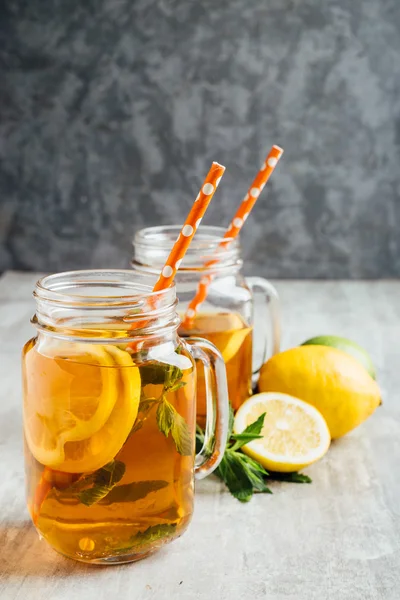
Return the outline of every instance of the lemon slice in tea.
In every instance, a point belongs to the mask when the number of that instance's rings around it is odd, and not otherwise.
[[[105,346],[75,343],[70,346],[59,347],[58,356],[55,348],[52,352],[54,356],[46,356],[33,349],[26,356],[24,428],[28,446],[34,457],[43,464],[62,471],[80,472],[97,468],[108,462],[105,458],[113,458],[111,446],[100,452],[99,441],[108,444],[110,433],[114,431],[116,421],[135,421],[140,395],[140,375],[138,369],[134,367],[128,353],[118,349],[109,352]],[[115,413],[125,395],[131,394],[133,389],[131,404],[122,402],[122,410],[125,414]],[[115,364],[129,366],[129,377],[124,367],[122,375]],[[115,435],[120,439],[125,434],[123,429]],[[118,440],[112,447],[124,444]]]
[[[293,472],[308,466],[322,457],[328,450],[330,443],[330,434],[326,423],[320,412],[312,406],[292,396],[275,392],[257,394],[248,399],[238,410],[235,417],[234,426],[235,433],[240,433],[265,412],[264,425],[262,431],[262,438],[253,441],[243,446],[243,451],[264,466],[267,470],[281,472]]]
[[[48,346],[45,355],[33,348],[26,356],[25,395],[25,432],[29,448],[37,460],[44,464],[53,465],[62,461],[64,442],[73,440],[77,441],[87,439],[104,425],[111,413],[117,399],[116,376],[114,369],[103,368],[115,365],[112,358],[100,345],[75,343],[71,345],[55,347]]]
[[[68,442],[64,446],[65,456],[63,464],[57,468],[67,472],[85,472],[95,470],[114,459],[124,444],[135,422],[138,412],[141,390],[141,382],[139,368],[135,366],[129,353],[117,347],[110,345],[105,348],[113,359],[117,368],[113,369],[117,376],[116,388],[117,392],[117,399],[113,410],[105,425],[88,439],[78,443]]]
[[[222,355],[225,363],[229,362],[236,354],[239,350],[246,337],[251,330],[237,313],[202,313],[196,316],[191,332],[193,334],[204,335],[208,339],[218,348]]]

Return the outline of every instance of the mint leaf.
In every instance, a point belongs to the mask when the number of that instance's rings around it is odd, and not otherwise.
[[[140,481],[114,487],[101,501],[101,504],[111,504],[115,502],[134,502],[144,498],[151,493],[167,487],[169,483],[163,480],[149,480],[147,481]]]
[[[120,461],[112,461],[96,471],[82,476],[70,486],[62,490],[52,489],[50,493],[57,498],[58,502],[65,503],[77,502],[79,501],[87,506],[97,503],[107,496],[114,487],[122,478],[125,472],[125,465]]]
[[[240,459],[237,453],[227,450],[216,472],[217,475],[224,481],[232,495],[240,501],[243,502],[248,502],[251,498],[253,494],[253,485],[247,476]]]
[[[257,461],[241,452],[240,448],[252,440],[262,438],[261,432],[263,427],[265,417],[265,413],[261,415],[255,422],[251,424],[240,434],[233,434],[233,412],[231,408],[230,412],[229,427],[228,447],[220,464],[216,471],[216,475],[225,482],[229,490],[235,498],[242,502],[248,502],[252,497],[254,492],[267,493],[272,493],[266,483],[265,479],[269,474]]]
[[[109,493],[123,477],[125,473],[125,465],[123,462],[114,460],[104,466],[95,472],[92,477],[92,486],[77,493],[80,502],[87,506],[90,506],[97,503],[109,494]]]
[[[232,439],[236,442],[233,447],[234,450],[237,450],[248,443],[256,439],[260,439],[263,437],[261,433],[264,423],[266,413],[263,413],[256,421],[248,426],[242,433],[238,434],[232,434]]]
[[[162,364],[157,364],[152,363],[139,366],[142,388],[149,384],[159,385],[160,384],[164,384],[166,379],[166,366]]]
[[[187,383],[180,381],[183,377],[183,371],[177,367],[173,365],[169,365],[166,371],[166,375],[164,384],[165,392],[174,391],[183,387]]]
[[[157,405],[156,421],[159,429],[167,438],[171,432],[177,450],[181,455],[188,456],[192,454],[192,440],[189,429],[184,419],[166,399],[166,394],[170,392],[175,392],[187,384],[182,381],[183,375],[183,371],[174,365],[163,365],[161,366],[152,364],[140,367],[143,387],[149,384],[163,384],[163,390],[158,398],[147,398],[145,394],[142,394],[137,418],[130,435],[141,429],[144,423],[153,407]]]
[[[192,446],[192,438],[187,424],[184,419],[168,401],[164,399],[158,406],[156,417],[159,430],[168,438],[170,432],[175,444],[178,453],[184,456],[189,456],[193,453]]]
[[[167,437],[172,429],[174,423],[175,413],[176,412],[173,406],[165,400],[158,405],[156,417],[159,430]]]
[[[242,433],[237,435],[249,434],[260,435],[263,427],[266,414],[267,413],[264,413],[260,415],[256,421],[246,427],[246,428]]]
[[[176,529],[176,524],[169,524],[160,524],[149,526],[144,532],[139,532],[133,536],[125,543],[117,548],[110,546],[110,550],[114,555],[128,552],[130,550],[135,550],[159,540],[165,541],[175,533]]]
[[[244,470],[255,491],[262,493],[268,493],[272,494],[272,492],[267,486],[264,480],[264,478],[267,473],[263,467],[251,459],[245,455],[241,453],[236,453],[241,461]]]
[[[174,365],[169,365],[162,363],[153,363],[142,364],[139,368],[141,377],[141,382],[143,387],[149,384],[157,385],[164,384],[164,391],[168,391],[178,383],[183,378],[183,371]],[[181,387],[186,384],[183,381]]]
[[[233,496],[242,502],[248,502],[251,498],[254,491],[265,493],[272,493],[265,483],[264,478],[267,473],[264,468],[255,461],[242,453],[228,449],[225,454],[216,472],[216,473],[225,483]]]
[[[268,476],[270,472],[267,472],[263,466],[254,459],[246,455],[243,455],[246,459],[246,461],[250,466],[251,464],[252,469],[259,472],[264,476]],[[240,454],[241,456],[243,454],[241,452]]]
[[[308,483],[306,484],[312,483],[312,479],[308,476],[297,472],[285,473],[269,472],[268,477],[269,479],[279,481],[297,483]]]
[[[258,439],[262,439],[263,435],[257,435],[250,433],[244,433],[240,434],[236,434],[232,435],[232,439],[236,442],[234,445],[234,449],[237,450],[241,448],[243,446],[254,440]]]
[[[168,391],[171,392],[176,391],[180,389],[186,385],[186,382],[179,381],[179,382],[173,385],[172,387],[168,388]]]
[[[134,433],[142,428],[144,423],[148,417],[149,413],[153,407],[157,405],[160,399],[152,398],[148,398],[142,393],[138,409],[138,414],[135,421],[133,426],[129,434],[128,438]]]
[[[176,415],[174,425],[172,428],[171,433],[175,443],[178,453],[184,456],[191,456],[193,453],[192,440],[190,432],[187,424],[183,417],[176,412]]]
[[[140,400],[138,411],[139,412],[146,414],[159,402],[159,400],[155,398],[149,398],[145,396],[142,396]]]
[[[140,532],[133,536],[130,541],[131,541],[134,547],[136,547],[153,542],[160,539],[171,536],[171,534],[175,533],[176,528],[176,524],[160,524],[148,527],[144,532]]]

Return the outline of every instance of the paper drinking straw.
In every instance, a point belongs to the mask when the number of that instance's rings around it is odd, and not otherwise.
[[[159,277],[153,289],[154,292],[168,288],[172,283],[179,267],[208,207],[225,171],[225,167],[215,162],[213,162],[190,211],[187,216],[179,235],[171,250],[169,255],[162,269]],[[149,321],[140,321],[131,324],[130,329],[143,328]],[[134,340],[127,345],[133,349],[137,349],[137,343]]]
[[[269,179],[283,153],[283,149],[278,146],[274,145],[271,149],[254,180],[249,188],[247,193],[235,214],[218,248],[224,248],[229,245],[234,238],[236,238],[239,233],[262,191]],[[206,299],[208,288],[212,280],[212,276],[208,275],[201,278],[195,296],[190,303],[187,309],[183,322],[184,328],[190,328],[196,315],[198,309],[201,303]],[[206,268],[218,263],[218,259],[213,259],[205,263]]]
[[[166,288],[170,286],[191,242],[196,232],[225,171],[225,167],[215,162],[213,162],[209,172],[205,179],[198,195],[187,217],[179,235],[171,251],[161,272],[160,276],[155,285],[153,291],[158,291]]]

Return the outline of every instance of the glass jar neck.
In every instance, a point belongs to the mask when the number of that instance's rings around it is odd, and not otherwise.
[[[186,274],[200,273],[205,275],[222,276],[238,271],[242,265],[242,261],[240,257],[240,247],[238,238],[224,238],[225,231],[222,227],[201,226],[193,240],[179,268],[180,277]],[[132,263],[136,270],[151,273],[159,273],[170,251],[180,232],[181,226],[174,225],[170,226],[150,227],[138,231],[133,239],[134,255]]]
[[[152,290],[157,277],[135,273],[131,270],[90,270],[68,272],[47,276],[38,281],[34,293],[36,304],[36,313],[31,321],[38,330],[58,338],[86,341],[117,341],[121,343],[128,342],[134,338],[138,341],[149,337],[169,339],[176,337],[176,332],[179,325],[179,318],[176,312],[177,301],[174,285],[167,289],[156,292]]]

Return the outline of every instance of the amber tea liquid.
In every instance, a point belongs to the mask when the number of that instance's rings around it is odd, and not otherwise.
[[[208,339],[220,350],[225,362],[227,373],[229,397],[232,406],[235,411],[251,395],[252,363],[252,330],[237,313],[224,313],[199,313],[195,318],[190,331],[186,330],[181,326],[179,333],[180,337],[196,336]],[[200,367],[198,374],[197,401],[197,420],[200,425],[204,426],[206,415],[206,397],[203,371]]]
[[[163,359],[141,361],[144,353],[130,354],[126,346],[85,342],[65,342],[51,338],[44,339],[27,342],[23,352],[24,418],[28,506],[37,529],[57,551],[74,559],[93,562],[134,560],[143,557],[182,533],[189,523],[193,509],[193,484],[195,417],[194,411],[195,377],[192,360],[183,348],[174,349]],[[110,337],[110,330],[104,330],[104,337]]]

